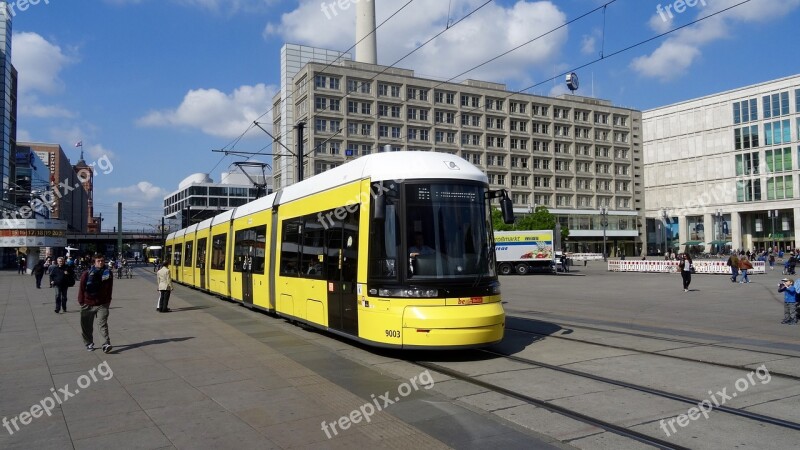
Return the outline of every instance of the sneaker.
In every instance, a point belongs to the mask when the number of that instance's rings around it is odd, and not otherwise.
[[[59,312],[59,310],[54,310],[54,312],[58,314]]]
[[[109,343],[107,343],[103,345],[102,350],[105,353],[109,353],[112,349],[113,348],[111,344]]]
[[[91,351],[90,352],[95,350],[94,344],[92,343],[90,343],[86,345],[86,347],[87,351]]]

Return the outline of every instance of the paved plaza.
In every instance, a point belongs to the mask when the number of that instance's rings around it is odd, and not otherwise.
[[[368,422],[353,414],[384,393],[397,392],[402,380],[357,364],[297,334],[320,339],[320,334],[305,332],[280,320],[184,287],[177,288],[170,303],[173,313],[156,313],[156,293],[152,272],[138,268],[134,279],[115,280],[109,323],[113,352],[86,352],[81,341],[76,288],[69,289],[68,313],[55,314],[52,289],[35,289],[33,277],[0,272],[0,418],[7,417],[8,428],[0,428],[0,448],[52,449],[79,448],[465,448],[554,448],[545,442],[554,440],[522,432],[498,420],[455,404],[431,391],[418,388],[385,410],[375,412]],[[320,424],[336,422],[326,433]]]

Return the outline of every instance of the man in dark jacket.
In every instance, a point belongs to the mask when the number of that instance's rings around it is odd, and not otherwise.
[[[35,278],[36,282],[36,288],[39,289],[41,288],[41,282],[45,272],[45,262],[40,259],[34,266],[32,270],[32,274]]]
[[[94,318],[98,317],[98,325],[105,341],[102,348],[105,353],[109,353],[112,348],[109,337],[108,326],[109,306],[112,299],[113,279],[113,273],[105,264],[104,256],[97,253],[94,257],[94,264],[90,269],[82,274],[79,286],[78,301],[81,306],[81,321],[82,337],[87,350],[94,351],[93,337]]]
[[[58,257],[56,265],[50,273],[50,286],[56,289],[55,299],[56,303],[55,308],[55,312],[58,313],[62,310],[66,313],[67,291],[70,286],[74,286],[75,280],[74,273],[71,268],[67,267],[63,257]]]

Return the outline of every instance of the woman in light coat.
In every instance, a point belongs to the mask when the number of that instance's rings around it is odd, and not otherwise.
[[[168,308],[168,304],[171,292],[173,288],[169,266],[169,261],[165,260],[162,264],[162,266],[157,273],[157,288],[159,292],[159,297],[157,307],[157,311],[162,312],[168,312],[172,311]]]

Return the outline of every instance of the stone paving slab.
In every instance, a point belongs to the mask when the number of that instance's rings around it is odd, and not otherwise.
[[[320,426],[323,421],[333,422],[371,401],[369,394],[398,386],[398,379],[367,368],[357,369],[348,361],[315,344],[321,336],[310,332],[307,340],[281,330],[281,321],[183,287],[176,288],[171,301],[172,314],[155,313],[152,299],[156,294],[151,273],[139,270],[137,278],[116,280],[109,323],[113,352],[87,352],[82,345],[75,288],[68,291],[68,313],[54,314],[51,289],[36,290],[31,279],[0,272],[0,417],[14,418],[65,385],[73,394],[51,409],[51,415],[35,418],[12,434],[0,427],[0,448],[78,448],[82,449],[133,448],[398,448],[553,448],[546,442],[432,394],[404,398],[391,413],[379,410],[369,421],[354,425],[328,438]],[[104,366],[113,374],[109,377],[89,378]],[[408,367],[406,372],[417,374],[420,369]],[[419,414],[432,408],[437,414]],[[390,360],[376,357],[373,362]]]

